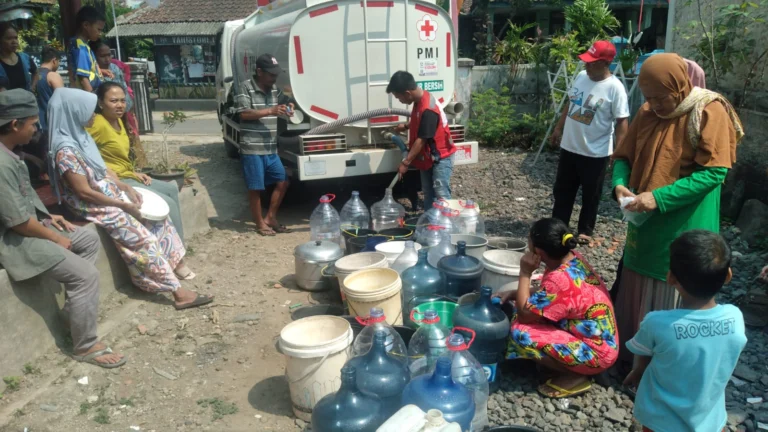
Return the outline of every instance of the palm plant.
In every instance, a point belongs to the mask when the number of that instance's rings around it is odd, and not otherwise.
[[[571,5],[565,7],[565,18],[571,25],[573,29],[578,33],[577,37],[580,43],[585,46],[589,46],[594,41],[600,39],[606,39],[610,36],[609,32],[613,33],[619,28],[620,24],[608,7],[606,0],[577,0]]]

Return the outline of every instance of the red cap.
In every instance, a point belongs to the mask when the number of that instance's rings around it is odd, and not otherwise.
[[[585,53],[579,55],[579,59],[587,63],[591,63],[597,61],[601,61],[612,62],[616,55],[616,48],[610,41],[596,41]]]

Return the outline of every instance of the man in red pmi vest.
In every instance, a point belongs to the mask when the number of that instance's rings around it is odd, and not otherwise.
[[[432,203],[437,199],[451,199],[450,179],[453,171],[454,155],[456,149],[451,138],[447,117],[435,98],[427,91],[418,87],[413,75],[404,71],[398,71],[391,78],[387,88],[387,93],[391,94],[402,103],[407,105],[414,104],[409,123],[397,126],[397,132],[409,131],[408,146],[408,154],[401,162],[398,171],[401,177],[412,167],[420,171],[425,210],[432,208]]]

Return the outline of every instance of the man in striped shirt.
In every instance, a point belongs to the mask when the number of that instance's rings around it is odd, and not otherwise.
[[[263,236],[273,236],[277,233],[287,233],[292,231],[278,222],[277,212],[288,189],[289,183],[285,170],[277,153],[278,117],[293,116],[294,103],[274,86],[281,71],[276,59],[271,54],[263,54],[255,61],[256,71],[253,78],[241,84],[240,92],[236,97],[241,128],[240,152],[244,175],[249,192],[249,205],[259,234]],[[266,217],[262,216],[261,193],[268,185],[275,185]]]

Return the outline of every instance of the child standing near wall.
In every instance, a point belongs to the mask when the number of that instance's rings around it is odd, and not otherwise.
[[[726,425],[725,388],[747,341],[742,313],[734,305],[718,305],[714,298],[725,283],[729,282],[732,276],[730,267],[731,251],[724,239],[717,234],[702,230],[685,232],[673,242],[670,248],[671,258],[667,282],[676,288],[682,301],[680,309],[651,312],[647,314],[634,338],[627,342],[627,346],[635,355],[634,368],[625,381],[625,385],[639,385],[633,414],[648,432],[682,431],[707,432],[723,430]]]

